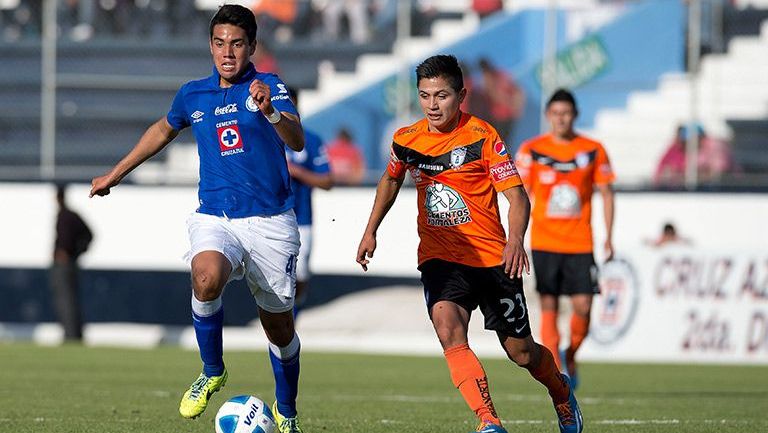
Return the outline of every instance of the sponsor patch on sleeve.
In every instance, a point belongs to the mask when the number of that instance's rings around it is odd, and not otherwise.
[[[500,182],[510,178],[518,174],[518,172],[513,162],[509,160],[491,166],[490,171],[492,178],[494,182]]]

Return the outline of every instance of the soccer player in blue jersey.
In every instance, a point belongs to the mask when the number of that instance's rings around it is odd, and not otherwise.
[[[295,198],[295,205],[294,209],[299,227],[301,245],[296,268],[296,292],[294,310],[294,316],[298,317],[307,295],[307,290],[311,274],[309,263],[312,246],[312,189],[316,187],[326,190],[330,189],[333,184],[328,157],[324,143],[318,135],[304,128],[305,149],[299,152],[287,149],[288,168],[292,179],[292,188]],[[289,87],[289,92],[294,106],[298,107],[298,95],[295,89]]]
[[[191,127],[197,142],[200,161],[199,208],[187,220],[191,248],[188,255],[191,270],[193,294],[191,301],[193,322],[204,370],[182,397],[179,410],[184,418],[196,418],[206,409],[210,395],[224,386],[228,375],[223,360],[222,337],[223,313],[221,296],[228,281],[245,278],[258,306],[260,319],[269,341],[269,353],[276,383],[276,399],[273,410],[281,433],[302,433],[297,421],[296,400],[298,389],[300,341],[294,329],[295,267],[300,244],[285,148],[300,151],[304,148],[304,135],[297,111],[290,100],[287,87],[275,74],[257,72],[249,60],[256,47],[256,21],[250,9],[235,5],[225,5],[218,10],[210,24],[210,46],[214,67],[210,77],[186,83],[178,92],[167,115],[150,126],[132,150],[106,174],[93,179],[90,195],[104,196],[137,166],[163,149],[183,128]]]

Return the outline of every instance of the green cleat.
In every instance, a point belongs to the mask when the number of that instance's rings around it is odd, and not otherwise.
[[[207,407],[210,396],[224,387],[228,376],[226,368],[222,375],[209,377],[202,373],[185,393],[180,402],[179,411],[184,418],[193,419],[201,415]]]
[[[292,417],[288,418],[281,415],[278,411],[277,402],[275,402],[272,407],[272,411],[279,433],[302,433],[297,417]]]

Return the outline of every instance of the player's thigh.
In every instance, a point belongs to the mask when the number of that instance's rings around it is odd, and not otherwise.
[[[533,264],[536,286],[536,291],[542,295],[546,295],[559,296],[562,292],[562,262],[563,254],[546,251],[533,250],[531,255]]]
[[[248,253],[246,260],[246,278],[249,287],[260,307],[268,311],[277,313],[293,309],[293,299],[295,295],[296,271],[296,262],[300,244],[298,227],[292,210],[282,214],[269,217],[251,217],[239,227],[239,237],[247,249]]]
[[[190,249],[184,257],[192,269],[193,279],[195,278],[195,273],[203,271],[209,272],[213,278],[218,278],[225,274],[223,285],[229,281],[242,278],[244,270],[242,262],[245,252],[244,248],[234,232],[230,221],[221,217],[197,213],[189,215],[187,222]]]
[[[480,308],[484,316],[486,329],[495,331],[499,334],[520,339],[524,339],[531,335],[528,309],[521,278],[511,278],[504,271],[502,265],[490,268],[477,268],[478,278],[478,288],[481,292]]]
[[[564,294],[571,295],[580,294],[591,295],[599,293],[597,266],[591,253],[583,254],[568,254],[564,256],[563,267],[563,290]]]
[[[421,273],[421,281],[423,285],[426,305],[431,319],[434,307],[440,301],[448,301],[459,306],[470,313],[478,306],[479,300],[476,293],[472,288],[470,279],[471,277],[468,273],[469,267],[459,264],[437,259],[431,259],[421,264],[418,268]]]
[[[299,225],[299,230],[301,245],[300,247],[296,265],[296,277],[297,281],[307,282],[311,276],[311,271],[309,265],[312,247],[312,229],[311,225]]]

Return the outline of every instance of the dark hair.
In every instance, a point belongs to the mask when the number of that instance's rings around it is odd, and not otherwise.
[[[294,103],[294,104],[298,104],[298,94],[297,89],[291,86],[287,87],[289,95],[289,96]]]
[[[676,234],[676,230],[673,224],[669,223],[665,223],[663,227],[663,233],[669,235],[674,235]]]
[[[451,55],[436,55],[426,59],[416,67],[417,83],[426,78],[431,78],[442,77],[446,79],[452,88],[458,92],[464,88],[463,77],[463,73],[455,56]]]
[[[576,101],[572,93],[566,89],[560,88],[555,91],[546,104],[547,110],[553,102],[567,102],[571,104],[573,108],[575,114],[578,114],[578,110],[577,106]]]
[[[242,28],[246,33],[249,45],[256,41],[257,25],[254,15],[250,9],[239,5],[228,4],[220,7],[211,20],[209,30],[209,38],[212,39],[214,26],[221,24],[230,24]]]

